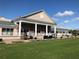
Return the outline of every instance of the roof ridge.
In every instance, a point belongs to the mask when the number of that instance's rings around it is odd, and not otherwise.
[[[38,10],[40,11],[36,11],[28,14],[24,16],[19,16],[23,18],[31,16],[35,14],[37,14],[45,11],[43,10]]]

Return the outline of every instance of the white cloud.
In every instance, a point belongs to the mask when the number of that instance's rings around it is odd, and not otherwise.
[[[77,17],[74,19],[79,21],[79,17]]]
[[[70,21],[69,20],[65,20],[64,23],[69,23]]]
[[[51,18],[56,21],[60,19],[58,19],[53,17]]]
[[[0,21],[11,21],[11,20],[4,17],[0,17]]]
[[[79,21],[79,17],[74,17],[76,18],[71,19],[71,21],[76,22],[74,21]]]
[[[72,22],[79,21],[79,17],[76,17],[70,20],[65,20],[64,23],[68,23]]]
[[[55,16],[60,17],[66,16],[70,16],[74,15],[74,12],[72,11],[66,11],[62,12],[59,12],[55,14]]]
[[[62,25],[58,25],[57,28],[64,28],[64,26]]]

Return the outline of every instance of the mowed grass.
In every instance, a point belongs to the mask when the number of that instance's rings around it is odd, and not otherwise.
[[[9,45],[4,44],[0,44],[0,59],[79,59],[79,39],[74,39],[76,40],[71,39],[73,40],[54,40],[40,41],[36,41],[28,43],[11,44]]]

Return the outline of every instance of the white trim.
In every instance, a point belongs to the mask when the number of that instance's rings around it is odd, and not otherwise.
[[[36,23],[42,25],[47,25],[51,26],[51,24],[47,24],[35,22],[28,21],[20,20],[22,22],[30,23],[35,24]],[[18,22],[20,21],[15,21]]]

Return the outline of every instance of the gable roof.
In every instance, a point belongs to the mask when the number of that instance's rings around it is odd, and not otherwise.
[[[39,22],[51,24],[57,24],[53,21],[55,20],[53,20],[49,17],[45,11],[41,10],[41,11],[34,12],[25,16],[21,16],[21,17],[14,19],[17,20],[23,20],[30,21]]]

